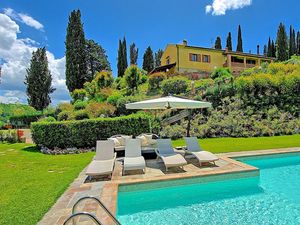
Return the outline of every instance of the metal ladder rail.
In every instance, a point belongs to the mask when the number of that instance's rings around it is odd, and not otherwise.
[[[85,212],[81,212],[73,214],[67,218],[63,224],[63,225],[67,225],[70,220],[72,220],[73,222],[74,225],[74,222],[75,217],[83,216],[87,216],[88,218],[92,219],[95,224],[98,225],[103,225],[95,216],[89,213]]]
[[[93,200],[97,202],[99,206],[101,206],[104,210],[115,223],[115,224],[120,225],[121,225],[121,224],[116,218],[98,198],[91,196],[87,196],[83,197],[77,200],[77,201],[74,205],[72,209],[72,214],[74,214],[76,210],[79,203],[85,200]]]

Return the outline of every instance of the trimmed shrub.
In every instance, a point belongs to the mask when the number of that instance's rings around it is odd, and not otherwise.
[[[71,96],[74,102],[79,101],[77,100],[84,101],[87,94],[85,89],[75,89],[71,94]]]
[[[80,101],[76,101],[74,104],[74,109],[77,110],[82,110],[86,108],[84,107],[86,107],[88,103],[85,101],[84,101],[78,100]]]
[[[57,115],[61,112],[66,111],[72,111],[74,110],[74,106],[71,104],[66,102],[64,103],[60,103],[55,111],[55,115]]]
[[[115,93],[111,95],[107,98],[107,103],[112,104],[110,105],[116,106],[119,99],[123,97],[125,97],[119,93]]]
[[[149,77],[149,90],[155,90],[160,89],[160,85],[163,80],[166,79],[166,74],[162,72],[158,72],[158,73],[151,74]]]
[[[188,85],[188,79],[183,77],[172,77],[174,78],[167,79],[163,81],[161,86],[163,91],[164,96],[165,95],[172,94],[179,94],[184,93],[187,91]]]
[[[54,122],[57,120],[53,117],[50,116],[48,117],[41,118],[37,121],[40,122]]]
[[[116,109],[115,107],[108,103],[104,103],[92,102],[88,104],[86,108],[86,111],[90,118],[106,117],[109,116],[113,115]]]
[[[77,120],[89,119],[89,115],[86,110],[77,110],[79,111],[75,111],[74,114],[74,119]]]
[[[74,115],[72,111],[64,111],[60,112],[57,116],[57,120],[60,121],[70,120],[74,119]]]
[[[116,113],[118,115],[127,115],[137,111],[138,110],[127,110],[125,105],[128,103],[137,102],[135,101],[140,101],[143,99],[139,96],[127,96],[125,97],[119,98],[116,105],[117,110]]]
[[[102,71],[97,73],[96,74],[94,80],[96,82],[98,90],[99,90],[106,87],[111,87],[114,81],[114,79],[112,75],[112,72],[110,71]]]
[[[19,142],[18,133],[17,135],[17,130],[0,130],[0,142],[4,142],[15,143]]]
[[[62,148],[75,147],[79,148],[86,147],[91,147],[95,146],[97,140],[100,140],[108,138],[116,134],[121,134],[137,136],[142,133],[146,133],[150,131],[150,123],[151,117],[143,114],[112,118],[105,118],[93,119],[78,121],[70,121],[47,123],[41,123],[37,122],[31,124],[32,137],[35,143],[40,146],[44,146],[50,148],[58,147]]]

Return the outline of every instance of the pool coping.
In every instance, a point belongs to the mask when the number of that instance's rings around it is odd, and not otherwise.
[[[101,196],[101,200],[112,213],[116,216],[117,208],[117,201],[118,195],[119,185],[129,185],[134,184],[155,182],[164,181],[168,181],[180,179],[186,179],[200,177],[217,176],[222,175],[242,173],[255,172],[255,170],[259,176],[259,168],[255,167],[239,161],[235,160],[235,158],[245,157],[260,156],[264,156],[277,154],[296,153],[300,153],[300,147],[294,147],[290,148],[273,149],[263,150],[245,151],[237,152],[223,153],[217,154],[219,158],[225,161],[239,166],[243,168],[242,170],[229,170],[231,169],[216,171],[200,171],[196,173],[182,174],[169,174],[158,177],[144,178],[137,179],[119,180],[114,178],[114,174],[118,174],[120,169],[120,165],[115,169],[112,180],[103,186],[103,190]],[[103,221],[106,224],[113,224],[110,219],[107,215],[103,214]]]

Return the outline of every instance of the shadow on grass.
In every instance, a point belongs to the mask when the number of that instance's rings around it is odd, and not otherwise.
[[[30,146],[22,148],[22,151],[24,151],[36,153],[41,153],[37,146]]]

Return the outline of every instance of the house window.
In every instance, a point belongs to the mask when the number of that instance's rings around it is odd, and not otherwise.
[[[210,63],[210,56],[208,55],[203,55],[203,57],[202,61],[208,63]]]
[[[237,56],[232,56],[231,58],[231,62],[238,63],[244,63],[244,59],[243,58],[235,57]]]
[[[200,54],[196,54],[190,53],[189,56],[190,61],[197,62],[201,62],[201,55]]]
[[[191,61],[198,61],[198,55],[196,54],[192,54]]]
[[[170,57],[168,57],[170,56],[166,57],[166,65],[169,65],[170,63]]]
[[[251,59],[247,59],[246,62],[247,64],[251,64],[256,65],[256,60]]]

